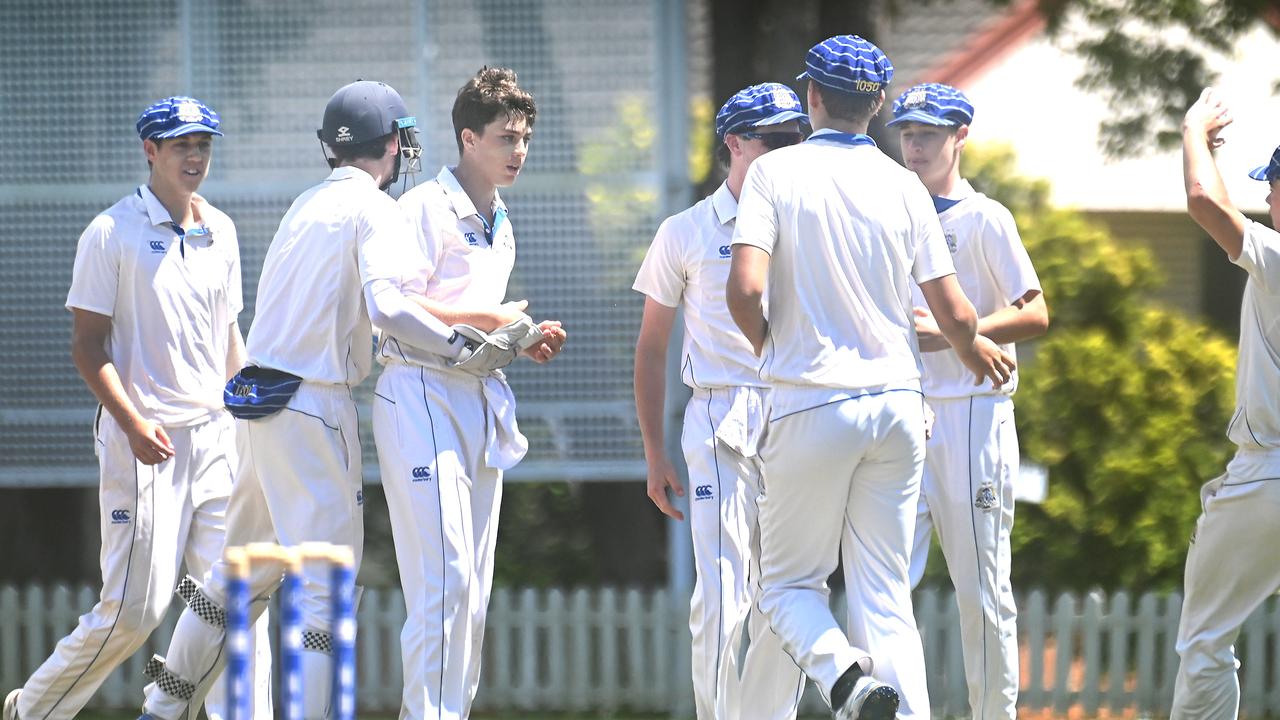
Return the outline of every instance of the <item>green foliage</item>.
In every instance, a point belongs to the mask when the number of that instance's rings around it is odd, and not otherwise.
[[[582,519],[586,514],[576,485],[569,483],[509,483],[504,486],[499,525],[499,545],[495,560],[495,584],[513,587],[563,587],[594,583],[594,556],[589,528]]]
[[[1159,281],[1149,252],[1125,243],[1077,212],[1048,207],[1046,185],[1011,174],[1012,154],[1006,149],[968,147],[963,170],[977,188],[1006,204],[1013,212],[1045,290],[1053,324],[1047,336],[1023,353],[1024,371],[1017,398],[1018,429],[1025,458],[1049,467],[1049,496],[1042,505],[1021,504],[1013,537],[1015,583],[1021,587],[1124,588],[1134,590],[1175,587],[1180,582],[1187,541],[1198,512],[1198,485],[1221,472],[1233,449],[1223,435],[1233,407],[1234,347],[1203,324],[1151,304],[1143,294]]]
[[[1198,96],[1202,88],[1213,84],[1217,77],[1210,53],[1229,56],[1236,40],[1273,4],[1267,0],[1217,0],[1210,2],[1179,0],[1040,0],[1040,9],[1048,18],[1050,31],[1056,33],[1068,27],[1084,30],[1084,38],[1076,40],[1076,52],[1088,62],[1088,72],[1076,82],[1081,88],[1103,95],[1114,115],[1100,127],[1104,153],[1115,157],[1139,155],[1153,147],[1168,149],[1178,143],[1181,117]],[[993,4],[1003,4],[1004,0],[992,0]]]

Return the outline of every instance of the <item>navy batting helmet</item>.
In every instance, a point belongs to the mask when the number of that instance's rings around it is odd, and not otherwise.
[[[390,86],[380,82],[360,80],[340,88],[327,103],[321,128],[317,132],[318,139],[331,149],[358,145],[382,138],[394,132],[399,134],[400,148],[396,170],[390,182],[394,182],[400,171],[400,160],[405,160],[405,173],[416,173],[420,167],[421,149],[416,138],[416,118],[410,115],[400,95]],[[330,165],[334,166],[337,162],[330,157]]]

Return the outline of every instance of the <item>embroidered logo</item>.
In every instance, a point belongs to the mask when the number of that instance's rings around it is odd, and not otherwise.
[[[712,485],[700,485],[695,488],[695,499],[699,500],[710,499],[713,497]]]
[[[342,126],[337,129],[336,138],[336,142],[342,143],[351,142],[353,139],[348,126]]]
[[[947,245],[951,253],[954,254],[958,251],[958,242],[955,233],[948,232],[944,234]]]
[[[413,482],[429,482],[431,479],[431,472],[429,466],[418,466],[413,468],[411,474]]]
[[[128,524],[130,521],[130,514],[127,510],[121,509],[111,511],[111,524]]]
[[[165,242],[160,240],[153,240],[148,243],[152,253],[162,253],[166,252],[167,247]]]
[[[974,506],[981,510],[990,510],[996,507],[998,503],[994,491],[993,484],[987,483],[980,486],[975,497]]]
[[[478,246],[478,239],[475,232],[465,232],[464,234],[467,244],[471,246]]]
[[[918,88],[910,92],[903,101],[903,107],[907,109],[913,109],[924,106],[927,101],[927,91],[923,88]]]
[[[195,123],[202,121],[202,114],[199,105],[192,101],[183,101],[177,105],[177,115],[178,119],[185,123]]]
[[[363,505],[364,501],[364,495],[362,489],[358,489],[356,492],[356,499],[357,505]]]
[[[719,256],[721,258],[727,258],[731,257],[731,246],[727,245],[723,245],[718,248]]]
[[[772,104],[778,108],[784,110],[794,108],[799,106],[797,98],[787,91],[782,89],[774,89],[771,94]]]

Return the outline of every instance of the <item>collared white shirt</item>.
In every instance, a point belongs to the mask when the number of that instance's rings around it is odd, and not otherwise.
[[[731,260],[731,242],[739,203],[723,182],[715,192],[684,211],[666,219],[659,228],[637,275],[633,289],[672,309],[683,304],[685,329],[682,346],[681,374],[684,384],[697,388],[736,386],[765,386],[758,373],[758,361],[748,341],[737,327],[728,311],[725,294]]]
[[[345,166],[334,169],[324,181],[301,194],[284,216],[268,250],[258,287],[256,315],[246,343],[250,364],[290,372],[312,382],[357,385],[372,369],[372,329],[363,292],[364,285],[377,279],[398,279],[406,255],[415,251],[411,227],[396,202],[377,187],[372,177],[360,168]]]
[[[1022,243],[1012,215],[1003,205],[975,191],[967,181],[961,180],[950,198],[955,204],[943,210],[939,216],[946,242],[956,269],[957,280],[979,316],[984,317],[1011,305],[1032,290],[1041,290],[1037,274]],[[1017,372],[1000,388],[992,389],[990,383],[974,384],[974,375],[962,363],[953,349],[922,353],[924,394],[930,398],[958,398],[992,394],[1013,395],[1017,386]],[[913,290],[913,305],[928,307],[917,285]],[[1014,343],[1000,345],[1011,356],[1016,356]]]
[[[757,159],[748,172],[742,193],[733,243],[755,246],[771,254],[769,277],[769,336],[764,351],[761,376],[781,390],[786,386],[850,390],[919,389],[918,349],[911,309],[912,280],[918,283],[955,273],[932,200],[916,176],[870,145],[849,145],[829,136],[831,132],[821,129],[802,144],[775,150]]]
[[[496,192],[491,210],[495,218],[494,226],[490,229],[449,167],[443,167],[434,179],[411,189],[401,197],[399,203],[416,234],[419,251],[400,263],[400,278],[406,294],[417,294],[447,305],[468,306],[496,306],[504,301],[515,260],[515,239],[505,205]],[[379,342],[379,361],[396,360],[433,367],[447,367],[450,361],[438,355],[413,347],[385,334]]]
[[[198,196],[194,198],[196,218],[209,232],[178,235],[169,213],[145,184],[96,217],[80,236],[66,306],[111,317],[111,331],[106,350],[132,403],[145,419],[175,428],[201,423],[222,409],[222,389],[225,382],[229,329],[242,308],[240,261],[235,226],[229,218]]]
[[[1236,372],[1236,409],[1228,429],[1228,436],[1238,447],[1242,455],[1262,453],[1269,457],[1266,468],[1259,470],[1273,478],[1280,469],[1280,460],[1274,457],[1280,448],[1280,233],[1250,220],[1246,226],[1242,254],[1233,262],[1248,272],[1242,303],[1238,362]]]

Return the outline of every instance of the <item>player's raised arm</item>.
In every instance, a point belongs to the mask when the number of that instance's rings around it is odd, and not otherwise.
[[[1231,202],[1211,151],[1223,143],[1218,133],[1233,121],[1229,110],[1212,88],[1205,88],[1196,102],[1188,110],[1183,121],[1183,169],[1188,211],[1192,218],[1212,236],[1233,262],[1241,255],[1247,218]]]

